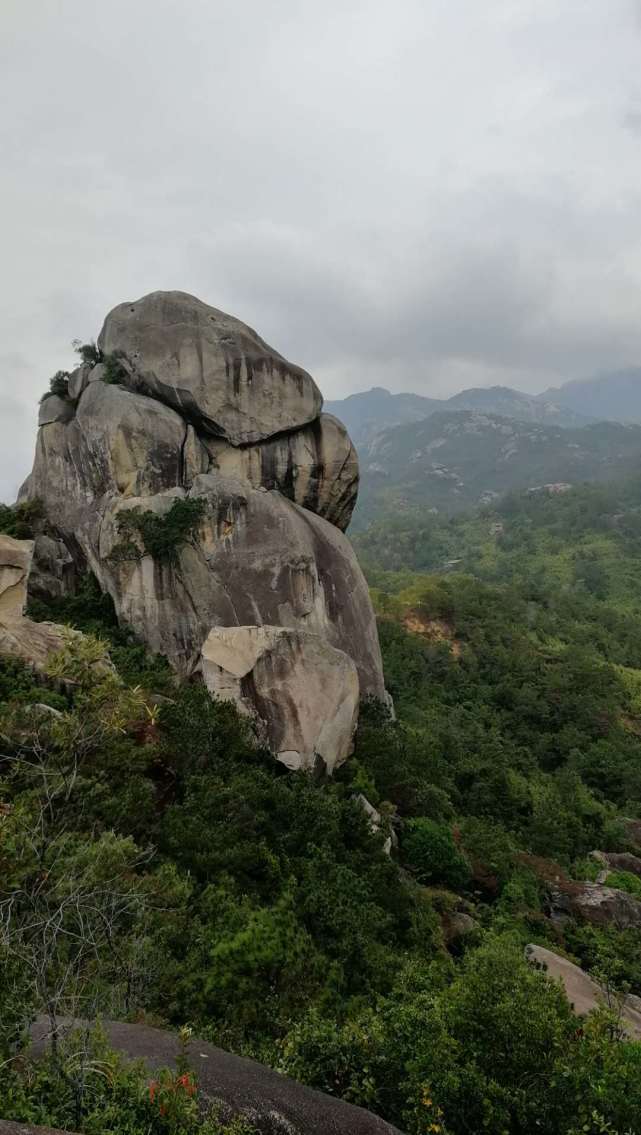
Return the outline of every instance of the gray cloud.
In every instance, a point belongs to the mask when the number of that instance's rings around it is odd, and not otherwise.
[[[52,372],[71,363],[70,340],[96,335],[106,311],[116,303],[162,287],[187,289],[247,320],[278,348],[312,370],[329,397],[376,384],[442,395],[466,385],[502,382],[533,391],[585,373],[641,361],[641,272],[639,115],[641,80],[637,79],[641,7],[635,0],[563,0],[328,0],[321,6],[294,0],[136,0],[57,0],[4,0],[0,44],[0,143],[4,161],[0,205],[4,270],[0,308],[0,499],[10,497],[29,468],[37,401]]]

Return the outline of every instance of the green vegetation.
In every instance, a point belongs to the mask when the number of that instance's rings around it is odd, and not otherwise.
[[[116,622],[112,607],[89,578],[75,598],[30,605],[31,616],[70,623],[93,636],[82,644],[70,638],[44,687],[17,661],[0,666],[0,913],[0,999],[0,1062],[13,1056],[31,1012],[75,1012],[182,1026],[237,1052],[251,1054],[327,1092],[373,1109],[412,1135],[536,1135],[637,1135],[641,1110],[641,1045],[620,1037],[615,1007],[579,1022],[558,987],[525,962],[524,945],[531,940],[570,956],[616,993],[641,992],[641,930],[550,919],[550,879],[592,877],[591,849],[635,851],[624,818],[641,816],[641,489],[633,483],[553,497],[511,498],[496,512],[446,522],[430,516],[379,525],[359,538],[376,601],[388,686],[395,699],[396,721],[376,702],[363,707],[354,755],[330,782],[288,772],[258,747],[248,722],[196,684],[177,686],[163,660],[152,659]],[[191,1133],[195,1098],[164,1072],[153,1089],[142,1070],[123,1066],[97,1039],[87,1051],[82,1092],[63,1052],[55,1065],[13,1059],[0,1088],[0,1115],[64,1125],[94,1135],[103,1113],[115,1135]],[[196,533],[200,514],[165,516],[135,513],[123,535],[161,560]],[[473,915],[477,929],[448,950],[442,926],[453,911]],[[59,917],[66,934],[32,936],[33,914]],[[357,798],[361,791],[382,812],[383,830],[373,833]],[[637,876],[613,871],[607,883],[637,896]],[[391,858],[382,849],[391,826],[399,837]],[[453,558],[462,561],[450,574],[426,574]],[[153,1108],[160,1096],[174,1107],[171,1117]],[[103,667],[108,644],[118,675]]]
[[[137,507],[119,512],[118,531],[124,537],[112,553],[112,559],[118,561],[137,560],[145,553],[160,562],[172,563],[176,561],[178,550],[187,542],[196,537],[205,512],[205,502],[203,498],[179,499],[173,501],[167,513],[160,515],[148,510],[144,511]]]
[[[118,385],[123,383],[127,376],[127,372],[121,360],[121,356],[117,353],[111,353],[113,354],[103,355],[101,360],[104,364],[105,368],[103,379],[104,383]]]
[[[66,400],[69,395],[68,387],[70,375],[68,371],[58,370],[50,380],[49,390],[45,392],[40,399],[40,403],[44,402],[50,396],[55,395]]]
[[[42,514],[42,507],[41,502],[34,500],[21,503],[12,507],[0,503],[0,532],[17,539],[31,539],[35,536],[34,526]]]
[[[93,367],[99,363],[104,363],[105,371],[101,380],[108,384],[121,385],[127,377],[127,371],[123,365],[121,355],[117,352],[105,355],[94,342],[84,343],[77,339],[72,342],[73,349],[80,357],[82,364]],[[50,380],[49,389],[40,399],[41,403],[52,395],[56,395],[66,400],[69,396],[69,384],[70,372],[65,370],[58,370]]]
[[[102,353],[94,341],[84,343],[79,339],[75,339],[72,343],[73,349],[80,357],[83,364],[94,366],[103,361]]]
[[[535,489],[549,483],[580,485],[586,482],[603,482],[636,474],[641,466],[641,425],[622,425],[615,422],[601,422],[578,429],[568,429],[481,413],[450,411],[378,433],[360,452],[362,474],[354,525],[361,531],[369,522],[377,525],[388,517],[400,518],[401,527],[412,527],[416,520],[424,527],[431,509],[443,516],[459,514],[515,490]]]

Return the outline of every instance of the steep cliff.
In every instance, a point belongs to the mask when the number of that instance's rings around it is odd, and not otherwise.
[[[280,356],[243,323],[182,292],[159,292],[113,309],[98,338],[97,364],[80,366],[70,377],[67,396],[51,395],[42,402],[34,468],[21,492],[21,499],[41,499],[46,520],[34,547],[33,590],[64,595],[87,567],[113,599],[118,615],[154,650],[165,655],[182,678],[200,675],[214,695],[231,698],[255,718],[262,738],[288,767],[309,769],[320,759],[329,771],[348,757],[360,698],[384,696],[380,650],[367,588],[344,530],[349,522],[358,491],[358,459],[345,429],[335,418],[321,414],[322,398],[312,377]]]

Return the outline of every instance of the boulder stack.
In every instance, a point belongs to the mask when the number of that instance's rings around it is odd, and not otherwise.
[[[53,395],[43,401],[34,466],[19,499],[41,499],[46,520],[34,546],[33,590],[63,594],[89,568],[113,599],[118,616],[153,650],[165,655],[182,678],[200,675],[214,696],[230,697],[255,719],[259,733],[278,758],[292,768],[335,767],[348,756],[360,698],[385,696],[377,632],[366,585],[345,532],[357,497],[358,465],[355,450],[341,422],[322,413],[322,398],[312,376],[283,358],[242,322],[182,292],[159,292],[118,306],[108,315],[99,337],[96,366],[80,366],[70,378],[68,398]],[[151,530],[164,533],[164,543],[145,538]]]

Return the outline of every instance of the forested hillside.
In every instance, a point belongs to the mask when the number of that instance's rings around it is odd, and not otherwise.
[[[465,411],[472,411],[511,418],[518,421],[531,422],[569,428],[584,426],[595,420],[585,413],[556,402],[553,397],[533,396],[502,385],[484,388],[470,388],[447,398],[431,398],[413,393],[393,393],[380,387],[350,395],[343,399],[326,402],[325,409],[345,423],[355,444],[359,449],[370,443],[377,434],[400,424],[414,424],[435,414]]]
[[[540,487],[545,484],[574,485],[629,476],[641,468],[641,426],[603,422],[578,429],[567,429],[472,411],[434,415],[424,420],[385,430],[360,449],[361,487],[353,527],[360,530],[387,514],[433,509],[448,515],[491,503],[509,491]]]
[[[412,1134],[638,1132],[641,1045],[620,1035],[617,1013],[625,992],[641,994],[641,879],[632,870],[608,870],[607,884],[615,897],[605,914],[585,901],[599,868],[590,851],[637,853],[641,795],[641,489],[636,482],[553,497],[512,497],[492,513],[445,522],[428,515],[382,523],[358,539],[377,603],[387,683],[396,703],[396,721],[376,702],[363,713],[353,756],[332,781],[287,772],[255,744],[248,726],[229,705],[212,702],[201,686],[177,686],[163,660],[151,658],[115,623],[114,612],[89,579],[77,598],[32,605],[31,616],[67,622],[97,637],[69,641],[44,686],[17,662],[0,661],[2,760],[2,971],[0,1016],[6,1068],[0,1089],[0,1113],[95,1133],[201,1131],[192,1094],[169,1075],[150,1092],[146,1077],[97,1051],[113,1071],[104,1076],[64,1065],[64,1078],[11,1059],[30,1011],[78,1012],[185,1026],[235,1051],[249,1053],[312,1085],[372,1109]],[[610,990],[611,1007],[579,1022],[561,991],[526,962],[523,947],[536,941],[580,964]],[[3,511],[2,527],[28,535],[29,515]],[[379,831],[372,831],[360,793],[380,812]],[[104,665],[107,646],[118,673]],[[398,846],[384,853],[389,832]],[[461,561],[443,576],[443,562]]]

